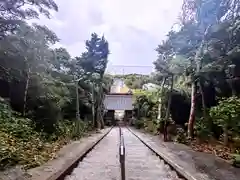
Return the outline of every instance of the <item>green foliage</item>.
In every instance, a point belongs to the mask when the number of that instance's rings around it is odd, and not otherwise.
[[[21,138],[22,139],[25,141],[28,141],[31,136],[31,135],[33,128],[34,128],[32,123],[31,120],[22,118],[15,115],[14,116],[15,112],[12,112],[10,107],[7,105],[3,99],[1,99],[0,106],[0,115],[1,131],[12,135],[12,136]]]
[[[143,117],[149,117],[156,118],[157,116],[157,100],[158,94],[157,92],[139,91],[139,93],[134,93],[134,107],[136,114],[138,118]]]
[[[195,128],[195,132],[197,137],[202,140],[207,140],[212,137],[213,134],[212,129],[212,123],[211,125],[212,121],[210,119],[198,118],[197,118],[194,128]]]
[[[69,124],[70,126],[65,126],[64,122],[62,125],[62,127],[66,128],[67,127],[67,129],[65,129],[65,131],[62,132],[67,132],[71,134],[69,134],[72,139],[77,139],[88,133],[88,131],[92,130],[92,124],[91,122],[75,121],[72,123],[70,120]],[[72,128],[69,128],[70,127]]]
[[[177,134],[175,138],[175,141],[179,143],[186,144],[187,143],[187,139],[186,134],[184,130],[185,129],[179,128],[177,128]]]
[[[18,113],[12,111],[10,107],[1,99],[0,106],[0,169],[2,170],[15,165],[23,165],[26,169],[35,167],[40,165],[49,160],[54,158],[57,152],[64,144],[68,143],[70,139],[74,139],[82,137],[89,129],[89,125],[83,122],[79,122],[77,126],[77,131],[75,131],[76,123],[72,121],[62,121],[56,124],[56,130],[53,134],[49,135],[43,132],[38,132],[35,130],[35,126],[31,120],[29,119],[19,117]]]
[[[27,19],[38,18],[40,14],[50,17],[49,10],[58,10],[57,6],[53,0],[40,0],[37,2],[29,0],[24,1],[16,0],[17,1],[3,3],[1,12],[0,45],[0,96],[8,99],[11,106],[7,105],[4,101],[0,102],[0,136],[1,142],[0,163],[2,168],[18,164],[27,166],[26,168],[34,167],[54,157],[55,152],[64,144],[71,139],[75,139],[81,137],[98,124],[97,121],[100,121],[101,127],[104,128],[103,113],[103,98],[105,93],[109,91],[112,81],[112,76],[104,76],[108,60],[109,48],[108,42],[104,36],[100,36],[95,33],[92,34],[90,40],[86,40],[86,50],[78,57],[72,58],[65,48],[50,48],[60,39],[48,27],[35,24],[30,24],[25,21]],[[86,121],[76,121],[76,102],[79,102],[79,108],[80,118]],[[23,7],[28,3],[28,8]]]
[[[120,78],[124,79],[124,83],[127,84],[125,85],[131,89],[142,89],[142,87],[144,84],[152,82],[152,80],[150,76],[149,75],[133,74],[128,74],[126,75],[115,75],[115,78]]]
[[[199,78],[204,79],[205,83],[214,82],[215,87],[219,89],[219,83],[226,83],[226,75],[224,78],[220,72],[228,71],[228,65],[233,64],[238,65],[238,62],[234,59],[238,57],[239,41],[238,37],[239,31],[235,31],[238,26],[240,18],[235,16],[239,10],[240,1],[239,0],[232,2],[232,0],[184,0],[180,25],[180,29],[177,31],[170,31],[167,40],[163,42],[157,47],[158,59],[154,62],[156,70],[161,74],[166,75],[168,71],[179,75],[176,81],[179,87],[179,88],[187,90],[187,84],[193,80],[198,82]],[[184,83],[179,84],[179,78],[182,78],[186,79]],[[183,76],[189,76],[188,80]]]
[[[214,122],[210,118],[208,123],[204,118],[208,119],[208,108],[217,103],[217,97],[227,97],[238,94],[238,81],[239,74],[237,73],[240,66],[239,61],[239,27],[239,9],[240,1],[224,0],[184,0],[180,21],[178,30],[172,30],[167,34],[167,39],[160,44],[156,49],[157,53],[157,59],[154,63],[156,71],[155,78],[159,85],[167,76],[166,86],[170,87],[169,75],[174,74],[174,88],[190,93],[190,88],[194,89],[191,99],[196,103],[192,103],[192,113],[189,119],[190,125],[194,123],[195,116],[204,116],[202,120],[197,120],[195,124],[195,133],[199,138],[208,139],[213,133],[215,124],[222,127],[228,126],[228,130],[233,132],[237,136],[239,133],[239,124],[236,120],[238,117],[238,112],[236,104],[227,105],[225,101],[225,109],[221,106],[222,101],[218,107],[212,109],[212,118]],[[194,128],[189,126],[189,132]],[[188,133],[189,136],[194,133]],[[212,97],[211,101],[208,97]],[[198,102],[200,98],[202,102]],[[230,102],[234,101],[229,99]]]
[[[74,95],[70,95],[70,86],[60,80],[54,79],[50,76],[35,76],[30,82],[28,93],[28,116],[35,120],[38,128],[50,133],[54,131],[55,127],[53,126],[60,120],[66,117],[63,113],[67,107],[66,105],[69,104],[74,103],[72,99],[76,97],[72,96]],[[70,117],[74,119],[74,116]],[[74,90],[75,91],[74,87],[72,87]]]
[[[58,7],[56,3],[52,0],[41,0],[37,1],[27,0],[24,1],[20,0],[16,0],[14,1],[6,1],[3,3],[1,3],[1,22],[0,27],[1,25],[0,32],[0,39],[4,37],[7,33],[12,32],[20,25],[24,22],[24,20],[30,19],[34,19],[39,18],[40,14],[42,14],[49,18],[50,14],[49,10],[53,10],[57,11]],[[28,8],[26,8],[26,5],[28,5]]]
[[[158,124],[156,124],[156,120],[150,119],[143,119],[144,123],[144,129],[148,132],[152,133],[153,134],[157,134],[158,130]]]
[[[82,53],[81,57],[77,58],[79,64],[83,69],[85,72],[94,73],[100,74],[101,79],[105,71],[107,63],[107,60],[109,53],[108,43],[104,36],[100,37],[95,33],[94,33],[92,34],[91,35],[91,39],[86,41],[86,51]]]
[[[238,167],[239,169],[240,165],[240,154],[234,154],[233,157],[234,157],[233,160],[233,166]]]
[[[135,123],[135,127],[138,129],[142,129],[144,126],[144,121],[142,120],[136,120]]]
[[[136,128],[143,128],[147,131],[152,133],[155,134],[158,132],[159,122],[155,119],[157,118],[158,106],[158,102],[159,92],[157,91],[147,91],[139,89],[133,91],[134,97],[134,104],[135,118],[138,119],[135,124]]]
[[[105,80],[104,74],[107,62],[107,58],[109,53],[108,47],[108,43],[104,37],[100,37],[95,33],[92,34],[91,39],[86,42],[86,51],[79,57],[72,59],[66,49],[62,48],[51,50],[49,46],[59,40],[55,34],[45,27],[37,25],[30,26],[24,23],[17,29],[15,34],[11,34],[1,41],[0,58],[2,58],[0,64],[3,69],[2,74],[8,76],[2,80],[10,86],[10,89],[20,89],[16,93],[19,98],[9,97],[13,105],[13,108],[32,119],[36,124],[38,129],[52,134],[56,129],[55,125],[62,119],[66,118],[70,119],[74,119],[76,114],[76,98],[75,77],[80,78],[79,84],[79,94],[80,114],[83,119],[87,114],[91,114],[93,105],[96,110],[103,108],[103,93],[105,93],[110,89],[111,81]],[[14,87],[11,87],[16,80],[21,83]],[[98,115],[103,116],[100,109]],[[94,96],[97,98],[93,100]]]
[[[212,118],[214,123],[215,123],[221,127],[227,127],[227,129],[231,130],[236,133],[238,133],[240,130],[240,124],[239,120],[240,116],[240,100],[238,97],[234,96],[227,98],[222,98],[224,99],[220,100],[218,105],[210,109],[210,115]]]

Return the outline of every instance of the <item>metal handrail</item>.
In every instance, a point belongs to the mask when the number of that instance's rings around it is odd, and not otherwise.
[[[120,140],[119,147],[119,157],[121,172],[121,179],[124,180],[125,180],[125,147],[123,135],[121,127],[119,125],[119,135],[120,139],[118,140]]]

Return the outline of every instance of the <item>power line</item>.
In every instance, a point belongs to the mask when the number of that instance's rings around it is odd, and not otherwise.
[[[109,65],[112,67],[144,67],[142,68],[146,67],[153,68],[153,66],[143,65]]]
[[[154,73],[154,66],[144,65],[112,65],[112,64],[107,66],[106,72],[110,74],[120,75],[121,73],[121,75],[134,74],[141,74],[150,75],[153,71]]]

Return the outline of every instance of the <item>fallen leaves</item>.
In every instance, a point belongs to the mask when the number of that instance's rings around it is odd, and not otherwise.
[[[210,143],[204,142],[200,143],[195,140],[190,143],[191,148],[196,151],[210,153],[215,155],[226,160],[232,160],[233,158],[232,153],[232,149],[223,145],[219,142]]]

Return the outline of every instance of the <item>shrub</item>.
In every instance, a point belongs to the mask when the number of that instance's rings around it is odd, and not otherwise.
[[[213,120],[214,123],[219,126],[224,130],[224,142],[226,146],[228,142],[228,136],[230,131],[231,131],[233,135],[239,135],[240,127],[240,120],[239,122],[240,114],[240,100],[238,97],[234,96],[233,97],[225,98],[222,99],[217,106],[211,108],[210,111],[210,115]]]
[[[80,121],[69,121],[65,120],[57,123],[55,128],[55,132],[50,135],[44,132],[38,132],[35,130],[35,126],[30,119],[19,117],[19,115],[11,110],[7,103],[1,99],[0,104],[0,169],[3,170],[12,166],[19,165],[23,165],[25,169],[32,168],[38,166],[51,159],[55,158],[57,151],[64,145],[69,142],[72,138],[76,139],[82,137],[87,130],[88,132],[89,126],[87,123]]]
[[[135,127],[138,129],[140,129],[144,127],[144,121],[142,120],[136,120],[135,123]]]
[[[145,130],[154,134],[157,134],[158,131],[158,127],[157,120],[148,119],[144,119],[144,128]]]
[[[177,128],[177,134],[175,138],[175,141],[179,143],[186,144],[187,143],[187,139],[186,134],[184,130],[185,129],[179,128]]]
[[[240,155],[238,154],[234,154],[233,165],[233,166],[238,167],[240,167]]]
[[[211,127],[211,123],[209,119],[207,120],[203,118],[198,118],[196,121],[194,128],[195,128],[195,132],[197,137],[202,140],[206,140],[210,138],[212,135]]]

